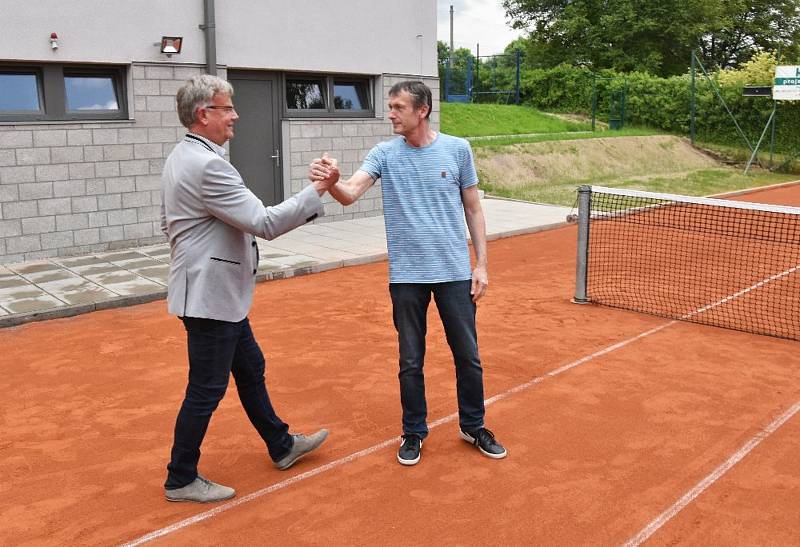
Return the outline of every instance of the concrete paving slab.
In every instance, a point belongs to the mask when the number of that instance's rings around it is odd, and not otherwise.
[[[117,261],[110,262],[113,264],[128,270],[137,270],[137,269],[155,266],[164,266],[163,262],[154,259],[149,257],[143,257],[141,258]]]
[[[0,305],[6,302],[25,299],[35,297],[46,293],[39,287],[30,283],[25,283],[27,284],[17,287],[13,287],[0,289]]]
[[[289,256],[271,259],[270,262],[289,267],[304,267],[313,265],[319,263],[320,261],[311,257],[303,255],[289,255]]]
[[[94,274],[86,274],[85,277],[102,286],[109,287],[113,285],[130,283],[142,278],[134,273],[120,269],[116,269],[109,272]]]
[[[170,250],[167,242],[139,248],[11,264],[0,265],[0,328],[32,321],[63,317],[99,310],[138,304],[165,298],[169,269]],[[307,225],[271,241],[258,240],[260,259],[256,276],[257,281],[286,278],[326,271],[331,269],[387,260],[384,220],[382,216],[371,216],[345,221]],[[494,239],[563,225],[570,208],[486,198],[482,201],[487,223],[487,238]]]
[[[134,269],[135,273],[149,280],[157,283],[166,287],[168,281],[169,271],[169,265],[165,264],[160,265]]]
[[[65,306],[64,302],[49,294],[40,291],[40,295],[32,297],[16,299],[7,303],[0,298],[0,305],[12,314],[24,313],[28,313]]]
[[[75,274],[65,269],[60,269],[56,270],[50,270],[27,274],[21,276],[32,283],[39,284],[68,279],[75,277]]]
[[[30,284],[28,281],[23,278],[16,276],[12,276],[8,277],[0,278],[0,290],[7,288],[12,288],[26,286]]]
[[[58,293],[64,293],[93,288],[94,287],[99,287],[98,285],[78,275],[75,275],[70,278],[46,282],[38,284],[38,287],[42,290],[54,295],[58,295]]]
[[[119,295],[107,289],[95,285],[94,287],[89,287],[85,289],[59,294],[58,297],[66,302],[70,305],[92,304],[113,298]]]
[[[137,276],[129,281],[124,281],[116,283],[102,283],[105,288],[121,296],[133,296],[144,295],[164,290],[164,286]]]
[[[60,266],[51,262],[34,262],[30,263],[22,263],[7,265],[10,270],[19,274],[28,274],[48,271],[60,269]]]
[[[134,259],[139,259],[147,256],[137,251],[120,251],[122,252],[105,253],[96,255],[97,257],[105,260],[108,262],[115,262]]]
[[[90,265],[74,267],[70,269],[84,277],[88,277],[113,272],[123,271],[121,267],[105,262],[101,262],[96,264]]]

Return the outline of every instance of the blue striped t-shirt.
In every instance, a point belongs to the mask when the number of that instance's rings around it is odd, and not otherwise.
[[[463,216],[462,189],[477,185],[478,179],[469,142],[463,139],[439,133],[433,142],[423,147],[409,146],[402,137],[380,143],[368,153],[360,169],[375,179],[381,178],[381,182],[389,261],[390,283],[436,283],[471,279],[471,265]]]

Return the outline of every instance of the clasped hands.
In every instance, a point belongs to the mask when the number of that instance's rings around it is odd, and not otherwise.
[[[319,185],[325,190],[329,189],[340,179],[340,173],[338,165],[338,160],[329,157],[327,153],[324,153],[321,158],[316,158],[310,163],[308,177],[311,182]]]

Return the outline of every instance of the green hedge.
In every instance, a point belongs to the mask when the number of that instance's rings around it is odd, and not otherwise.
[[[596,76],[586,68],[563,65],[550,69],[526,69],[521,74],[521,94],[523,103],[547,111],[591,113],[593,82],[598,86],[598,117],[602,120],[608,117],[610,92],[627,87],[626,124],[652,127],[675,133],[688,135],[690,131],[690,99],[691,81],[689,75],[662,78],[643,73],[617,73],[610,71],[600,71]],[[772,108],[772,101],[765,98],[742,97],[742,89],[745,83],[767,85],[764,81],[766,71],[760,66],[759,82],[747,81],[748,73],[730,75],[731,71],[711,75],[717,83],[720,92],[746,136],[754,146],[763,130]],[[698,139],[728,145],[745,146],[733,122],[716,96],[711,85],[699,70],[696,81],[696,127]],[[800,150],[800,102],[783,102],[778,105],[776,143],[776,152],[794,153]],[[770,135],[766,134],[764,142],[768,144]]]

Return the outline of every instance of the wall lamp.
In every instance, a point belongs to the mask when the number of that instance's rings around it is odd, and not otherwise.
[[[160,51],[168,57],[170,57],[174,54],[180,54],[182,45],[182,37],[178,36],[162,36],[160,44]]]

